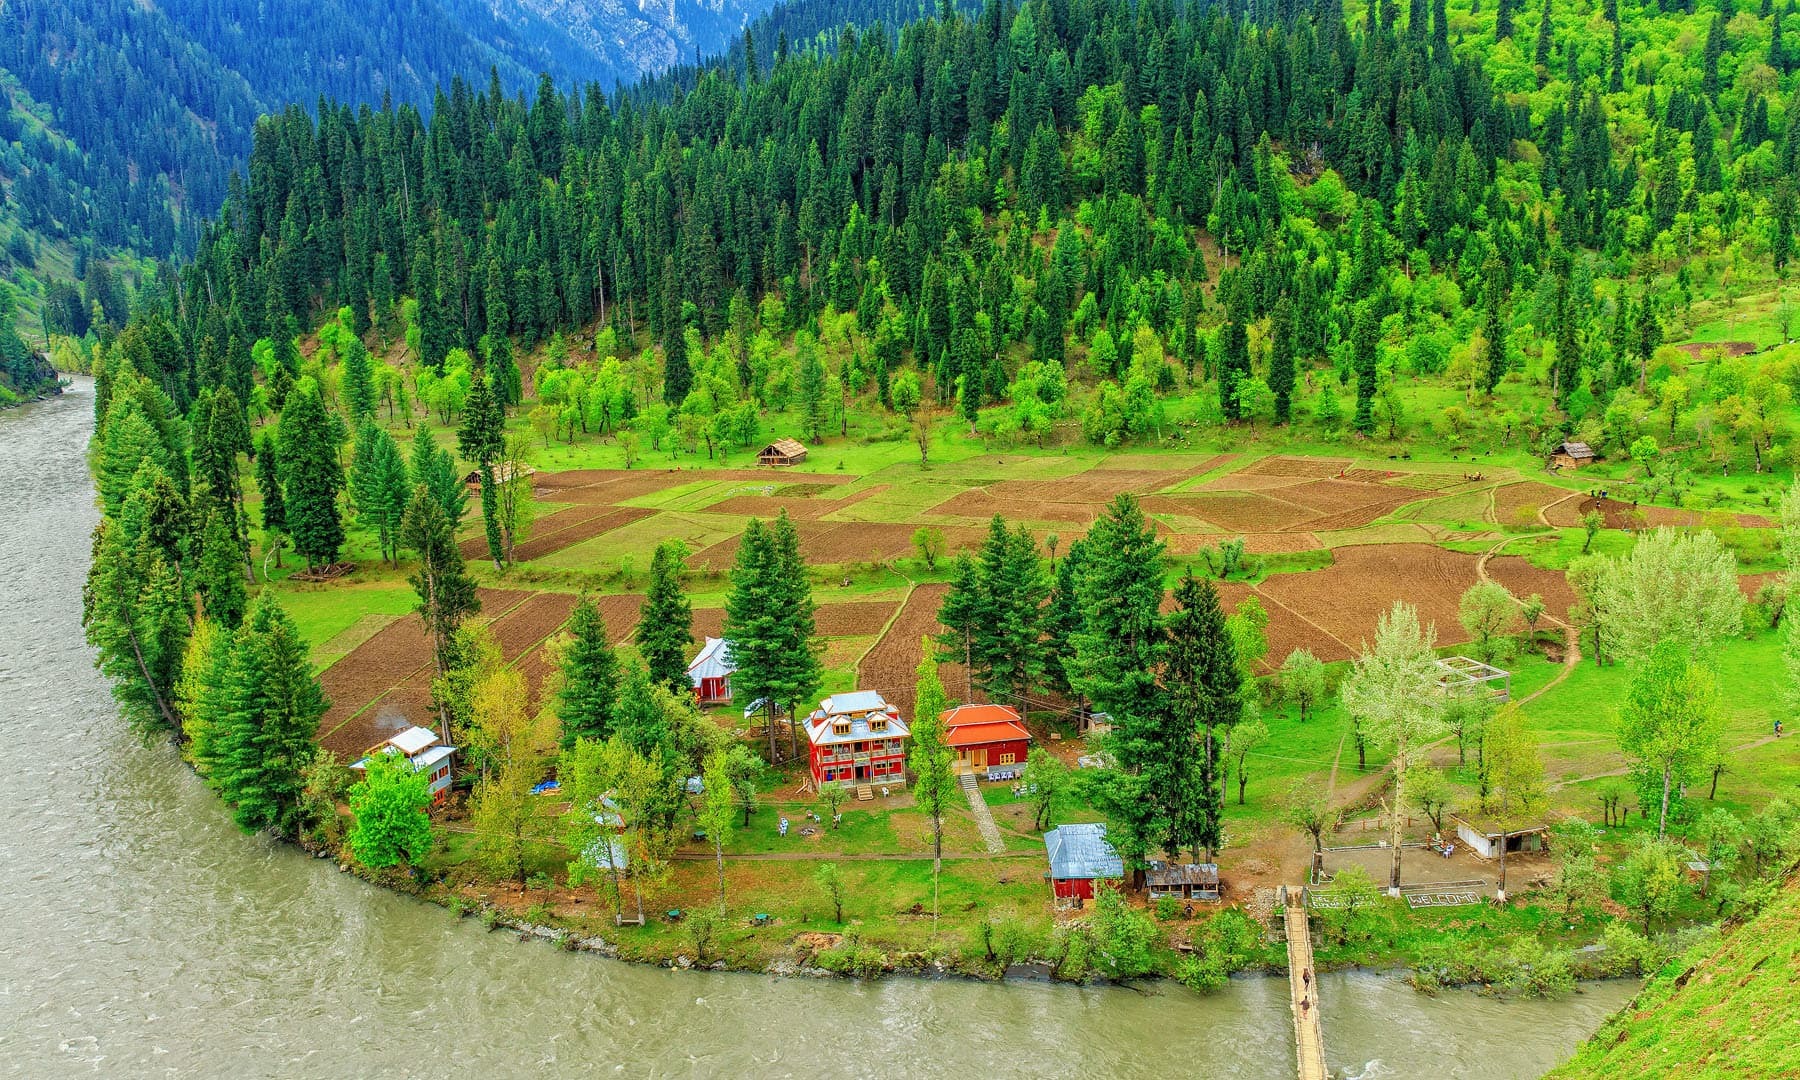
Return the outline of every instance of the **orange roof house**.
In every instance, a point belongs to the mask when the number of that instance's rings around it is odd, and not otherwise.
[[[991,704],[970,704],[950,709],[940,714],[947,744],[956,750],[957,770],[983,775],[990,780],[1014,779],[1022,773],[1031,737],[1017,711],[1008,706]]]

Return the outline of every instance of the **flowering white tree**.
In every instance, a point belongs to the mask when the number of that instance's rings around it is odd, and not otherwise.
[[[1614,628],[1613,653],[1626,662],[1643,660],[1664,640],[1685,641],[1697,656],[1705,657],[1715,644],[1740,632],[1744,599],[1739,589],[1736,558],[1710,530],[1686,535],[1661,526],[1637,542],[1629,553],[1613,561],[1601,582]]]
[[[1394,798],[1390,808],[1392,863],[1389,887],[1391,895],[1399,892],[1401,869],[1401,820],[1406,773],[1419,746],[1444,732],[1444,700],[1437,681],[1434,627],[1420,628],[1416,607],[1397,601],[1389,612],[1379,618],[1373,651],[1366,645],[1343,686],[1342,699],[1347,710],[1358,720],[1373,743],[1393,745]]]

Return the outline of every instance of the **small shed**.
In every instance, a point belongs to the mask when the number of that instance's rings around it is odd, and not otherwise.
[[[956,750],[956,767],[959,772],[970,772],[984,775],[990,780],[1014,780],[1022,773],[1031,737],[1018,712],[1009,706],[992,704],[971,704],[956,707],[940,714],[946,744]]]
[[[1463,656],[1453,656],[1438,659],[1434,662],[1438,670],[1437,683],[1440,691],[1446,698],[1462,698],[1488,695],[1501,704],[1510,701],[1510,671]]]
[[[1161,861],[1150,861],[1146,873],[1146,884],[1151,900],[1167,896],[1190,900],[1218,901],[1221,897],[1221,888],[1217,865],[1212,863],[1173,864]]]
[[[764,447],[758,454],[758,464],[766,466],[792,466],[803,462],[807,456],[807,449],[798,441],[790,437],[782,437]]]
[[[700,652],[686,669],[693,686],[696,700],[702,706],[730,701],[732,694],[730,680],[735,670],[729,648],[723,639],[708,637]]]
[[[1106,827],[1102,822],[1064,825],[1046,832],[1044,837],[1049,867],[1046,875],[1051,881],[1053,898],[1058,904],[1077,907],[1094,897],[1096,880],[1124,878],[1122,859],[1106,837]]]
[[[1597,455],[1587,443],[1575,441],[1568,441],[1560,444],[1551,456],[1550,463],[1551,467],[1559,469],[1576,469],[1595,460]]]
[[[1459,815],[1452,815],[1458,839],[1469,846],[1476,854],[1485,859],[1498,859],[1503,847],[1507,853],[1547,851],[1546,838],[1549,826],[1541,824],[1509,829],[1497,828],[1487,823],[1474,821]]]
[[[535,476],[537,470],[529,465],[513,462],[502,462],[495,468],[495,481],[503,484],[515,478],[529,478]],[[475,469],[466,474],[464,478],[464,484],[478,487],[481,477],[480,469]]]

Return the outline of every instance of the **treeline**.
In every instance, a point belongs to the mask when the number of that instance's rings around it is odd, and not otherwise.
[[[1236,19],[1222,9],[1116,0],[1038,1],[859,32],[843,30],[832,53],[779,51],[771,65],[721,61],[682,87],[564,94],[546,79],[529,104],[454,82],[432,115],[326,104],[316,121],[295,108],[259,123],[247,181],[159,305],[186,346],[184,363],[155,375],[176,400],[188,400],[214,367],[343,305],[356,331],[406,329],[418,360],[435,372],[457,348],[483,358],[604,323],[624,351],[655,340],[663,399],[678,410],[714,369],[733,398],[769,405],[752,363],[756,333],[822,332],[821,314],[849,311],[863,384],[884,388],[910,357],[940,404],[956,404],[972,422],[985,404],[1017,400],[1025,364],[1077,366],[1100,385],[1082,423],[1089,439],[1109,444],[1164,435],[1155,400],[1185,381],[1214,388],[1216,420],[1290,420],[1309,371],[1328,364],[1349,400],[1317,402],[1320,424],[1397,434],[1406,423],[1397,387],[1406,375],[1450,376],[1478,403],[1540,363],[1548,398],[1504,426],[1564,436],[1601,417],[1620,387],[1644,388],[1668,318],[1694,297],[1690,258],[1713,250],[1777,272],[1792,253],[1791,139],[1780,9],[1752,24],[1771,39],[1714,28],[1698,58],[1665,47],[1686,13],[1603,13],[1619,40],[1599,54],[1576,19],[1543,7],[1534,69],[1486,14],[1462,16],[1455,46],[1444,4],[1374,5],[1353,24],[1332,4],[1300,4]]]

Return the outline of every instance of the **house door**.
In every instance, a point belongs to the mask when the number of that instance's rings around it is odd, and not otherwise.
[[[987,755],[989,751],[984,747],[970,749],[969,758],[971,766],[976,769],[984,769],[987,764]]]

